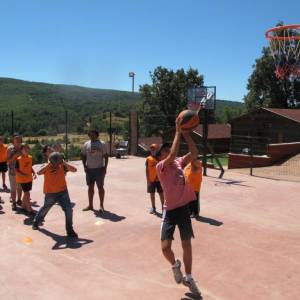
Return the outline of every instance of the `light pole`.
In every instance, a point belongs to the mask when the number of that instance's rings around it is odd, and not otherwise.
[[[129,77],[133,78],[132,79],[132,93],[134,93],[134,81],[135,73],[133,72],[129,72]]]

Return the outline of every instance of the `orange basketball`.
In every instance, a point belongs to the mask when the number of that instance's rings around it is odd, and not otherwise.
[[[181,126],[182,129],[185,130],[189,130],[193,129],[199,125],[200,121],[199,117],[197,112],[192,110],[184,110],[177,116],[182,119]]]

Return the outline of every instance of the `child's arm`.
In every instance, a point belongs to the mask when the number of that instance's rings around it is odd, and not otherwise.
[[[85,145],[84,145],[81,150],[80,156],[81,158],[82,164],[83,162],[84,171],[86,172],[87,167],[86,162],[87,158],[86,154]]]
[[[20,170],[19,165],[18,159],[16,162],[15,169],[16,173],[17,173],[22,176],[26,176],[26,174]]]
[[[74,172],[78,171],[77,170],[74,166],[71,165],[64,161],[63,160],[63,164],[67,171]]]
[[[164,161],[164,165],[169,164],[170,164],[176,159],[179,148],[181,136],[181,123],[182,119],[178,118],[176,120],[176,131],[175,135],[170,152],[170,153],[166,159]]]
[[[18,152],[14,154],[13,153],[10,149],[7,149],[7,162],[10,163],[16,160],[20,154]]]
[[[39,175],[43,175],[50,166],[50,163],[46,164],[46,165],[41,167],[41,169],[36,173]]]
[[[33,168],[32,169],[32,174],[34,179],[38,178],[37,177],[35,172]]]
[[[190,152],[186,155],[183,158],[183,164],[186,165],[190,162],[196,159],[198,155],[198,150],[190,134],[190,132],[183,132],[182,134],[186,141],[188,145],[189,150]]]
[[[146,159],[146,165],[145,163],[146,167],[145,169],[146,171],[146,177],[147,183],[149,183],[149,179],[148,168],[148,162]]]

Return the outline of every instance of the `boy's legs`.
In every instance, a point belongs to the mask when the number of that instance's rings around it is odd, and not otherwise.
[[[20,206],[22,206],[22,199],[21,201],[22,197],[22,189],[20,185],[21,184],[16,184],[17,198],[17,204]]]
[[[95,180],[96,178],[97,189],[98,187],[98,193],[100,201],[100,211],[104,211],[104,201],[105,193],[104,184],[105,172],[105,168],[101,168],[98,170]]]
[[[56,198],[53,196],[51,196],[46,194],[45,197],[44,204],[37,213],[34,219],[34,225],[38,226],[39,224],[44,218],[53,205],[56,203]]]
[[[66,230],[68,234],[73,232],[73,212],[71,203],[68,192],[65,192],[63,193],[57,197],[57,200],[61,206],[65,214],[65,224]]]
[[[104,211],[104,201],[105,193],[104,186],[100,184],[100,185],[97,184],[99,198],[100,200],[100,210]]]
[[[175,280],[178,284],[182,282],[182,277],[183,279],[182,273],[180,267],[181,267],[181,263],[180,261],[175,259],[175,255],[171,247],[172,246],[172,242],[175,229],[174,217],[174,213],[171,211],[164,211],[163,214],[163,218],[161,226],[161,246],[162,252],[164,256],[169,262],[172,266],[172,270],[174,275]]]
[[[182,240],[183,256],[183,260],[185,268],[185,273],[191,275],[192,269],[192,248],[191,241],[190,239],[188,240]]]
[[[177,215],[178,225],[180,232],[181,239],[182,243],[183,253],[183,259],[185,270],[186,275],[182,278],[182,283],[189,288],[191,292],[197,295],[200,295],[200,292],[198,288],[196,283],[192,277],[192,249],[191,240],[194,236],[191,222],[189,206],[187,205],[180,209]]]
[[[147,186],[147,193],[151,194],[150,195],[151,207],[149,212],[151,213],[149,214],[154,214],[156,212],[155,197],[155,183],[153,182],[149,182]]]
[[[176,262],[174,253],[171,247],[172,245],[172,240],[165,240],[161,241],[161,246],[162,252],[165,258],[169,261],[171,265],[174,265],[175,263]]]
[[[88,207],[83,210],[93,210],[93,205],[94,189],[94,185],[96,184],[92,183],[88,185],[88,195],[89,203]]]
[[[6,189],[7,189],[6,182],[6,172],[2,172],[2,180],[3,188]]]
[[[150,193],[151,206],[150,213],[154,213],[156,211],[155,198],[155,193],[151,192],[153,193]]]
[[[14,175],[9,174],[10,189],[10,193],[12,202],[12,209],[15,210],[16,210],[16,179]]]

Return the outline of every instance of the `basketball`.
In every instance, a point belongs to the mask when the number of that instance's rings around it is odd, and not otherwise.
[[[193,129],[199,125],[200,121],[197,111],[189,110],[184,110],[177,116],[182,119],[181,125],[181,129],[185,130],[189,130]]]
[[[49,155],[49,159],[50,163],[54,166],[57,166],[59,164],[63,161],[62,155],[58,152],[53,152]]]

